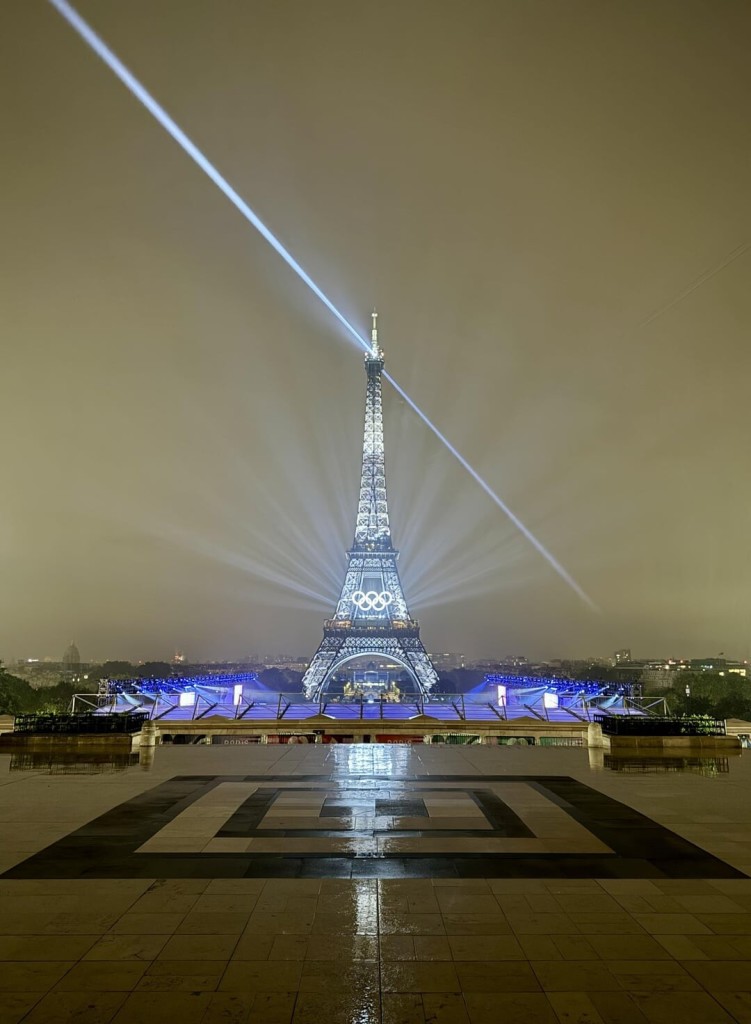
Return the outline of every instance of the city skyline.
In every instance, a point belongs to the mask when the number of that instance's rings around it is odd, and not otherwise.
[[[378,15],[327,4],[317,18],[285,9],[249,14],[230,4],[185,4],[180,22],[140,1],[123,11],[79,8],[256,205],[361,330],[375,300],[383,317],[389,364],[410,393],[595,600],[599,615],[582,605],[392,391],[384,394],[389,485],[399,566],[428,649],[522,650],[537,658],[622,647],[697,656],[724,649],[748,658],[751,627],[749,598],[747,370],[749,201],[744,182],[748,142],[740,131],[751,78],[741,43],[750,14],[731,2],[717,21],[698,3],[683,4],[676,37],[670,3],[647,14],[546,6],[544,20],[511,4],[481,5],[463,18],[448,4]],[[25,6],[11,17],[17,46],[2,64],[11,104],[2,201],[7,206],[2,287],[9,345],[3,395],[4,508],[0,514],[0,654],[9,660],[37,646],[62,650],[73,635],[88,651],[154,652],[192,645],[207,658],[259,649],[313,651],[343,573],[359,465],[360,361],[337,328],[47,5]]]

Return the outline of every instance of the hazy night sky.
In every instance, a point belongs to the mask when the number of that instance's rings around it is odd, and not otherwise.
[[[81,0],[78,8],[342,308],[364,330],[376,302],[388,368],[602,608],[595,615],[571,592],[391,390],[385,392],[387,463],[392,521],[405,590],[428,649],[536,656],[605,654],[630,645],[636,654],[751,654],[750,249],[674,304],[674,300],[751,238],[750,6],[746,0],[534,0],[266,3],[225,0]],[[19,0],[7,6],[0,43],[3,154],[0,169],[2,355],[0,378],[0,657],[57,656],[75,638],[84,659],[168,657],[178,647],[195,659],[284,651],[312,655],[336,598],[354,528],[365,382],[361,357],[328,313],[44,0]]]

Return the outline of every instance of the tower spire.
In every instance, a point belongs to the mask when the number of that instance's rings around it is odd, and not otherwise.
[[[365,357],[366,393],[361,480],[353,546],[348,553],[348,566],[334,617],[325,622],[323,639],[302,680],[305,695],[319,697],[338,668],[355,657],[370,656],[393,659],[407,670],[417,692],[428,695],[438,677],[420,638],[419,625],[410,615],[402,588],[397,567],[398,552],[392,545],[386,488],[381,383],[384,357],[378,342],[377,311],[372,312],[371,347]]]

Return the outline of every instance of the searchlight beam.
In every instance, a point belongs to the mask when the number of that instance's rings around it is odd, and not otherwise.
[[[195,163],[220,190],[340,323],[360,349],[369,352],[372,346],[347,319],[261,219],[150,93],[67,0],[47,0]],[[480,487],[554,570],[592,610],[597,610],[596,605],[569,573],[511,510],[471,465],[457,450],[389,373],[382,374],[411,408],[472,477]]]

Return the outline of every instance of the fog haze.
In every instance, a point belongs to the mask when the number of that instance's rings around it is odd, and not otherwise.
[[[607,654],[624,645],[638,654],[751,654],[751,433],[749,124],[751,7],[740,0],[661,2],[345,2],[242,4],[228,0],[86,0],[77,8],[227,177],[346,315],[365,332],[375,302],[387,368],[585,590],[601,610],[595,614],[567,587],[391,389],[384,388],[387,468],[392,524],[406,595],[428,649],[541,657]],[[87,659],[169,657],[177,647],[193,660],[281,652],[312,655],[336,599],[354,529],[365,383],[361,356],[338,324],[50,6],[40,1],[13,6],[0,39],[4,153],[1,168],[0,306],[3,311],[0,418],[0,657],[59,655],[73,638]]]

